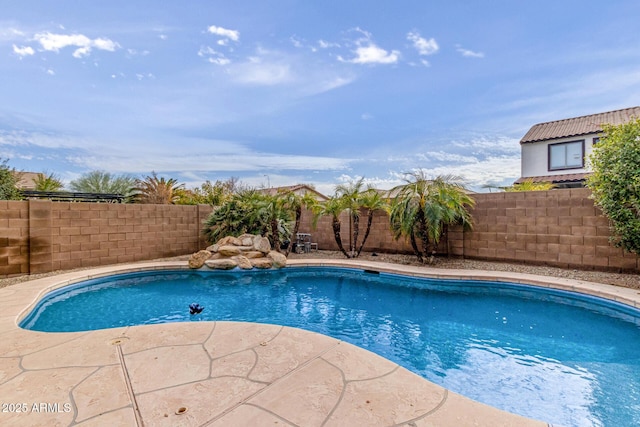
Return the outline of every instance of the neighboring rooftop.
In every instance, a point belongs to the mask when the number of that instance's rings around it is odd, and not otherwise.
[[[559,187],[566,186],[566,184],[576,183],[580,183],[584,181],[592,173],[576,173],[572,174],[550,175],[540,176],[522,177],[515,181],[514,184],[520,184],[527,181],[536,182],[534,183],[543,182],[549,182],[554,184]]]
[[[302,196],[308,193],[315,195],[318,201],[324,201],[329,200],[327,196],[319,192],[312,187],[308,185],[304,184],[298,184],[290,186],[272,187],[259,190],[263,193],[269,195],[275,195],[280,192],[289,191],[300,196]]]
[[[602,132],[602,125],[605,124],[617,125],[628,122],[634,118],[640,118],[640,106],[583,116],[537,124],[530,128],[530,129],[521,140],[520,144],[568,137],[585,135]]]
[[[24,190],[35,190],[36,186],[35,182],[40,174],[41,173],[29,172],[15,172],[18,177],[17,188]]]

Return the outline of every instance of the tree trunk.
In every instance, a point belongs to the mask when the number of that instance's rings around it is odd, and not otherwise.
[[[298,233],[301,220],[302,209],[303,208],[300,207],[296,208],[295,217],[294,229],[293,230],[289,240],[290,240],[285,253],[285,257],[289,255],[293,247],[294,243],[294,238],[296,238],[297,234]]]
[[[415,254],[420,262],[422,263],[423,261],[422,255],[418,247],[414,232],[412,231],[410,235],[410,241]]]
[[[342,243],[340,231],[341,231],[341,224],[339,220],[336,216],[333,216],[332,223],[332,225],[334,233],[334,237],[337,244],[342,253],[347,257],[345,258],[351,258],[351,257],[344,248]]]
[[[353,218],[353,241],[350,253],[353,257],[357,257],[356,253],[357,243],[359,235],[359,221],[360,217],[358,212],[354,212],[353,214],[352,212]]]
[[[420,261],[423,262],[425,257],[428,253],[428,242],[427,229],[424,212],[421,208],[417,213],[416,217],[416,221],[418,229],[418,238],[420,238],[422,243],[422,252],[418,249],[417,244],[413,249],[418,251]]]
[[[369,210],[368,212],[367,219],[367,225],[363,239],[361,244],[357,252],[356,256],[357,258],[360,254],[365,244],[370,232],[373,219],[373,214],[374,214],[373,210]]]
[[[271,231],[273,242],[274,250],[278,251],[276,252],[281,252],[281,250],[280,235],[278,229],[278,220],[275,218],[271,220]]]

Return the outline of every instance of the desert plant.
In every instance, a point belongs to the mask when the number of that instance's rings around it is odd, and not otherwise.
[[[64,185],[60,179],[53,173],[45,174],[40,172],[34,180],[35,186],[35,191],[51,192],[55,192],[63,190]]]
[[[334,233],[334,238],[339,248],[347,258],[354,258],[359,256],[365,244],[370,232],[374,211],[378,209],[384,209],[386,204],[377,191],[371,188],[364,188],[364,177],[358,180],[336,186],[335,194],[326,202],[318,206],[315,210],[315,214],[314,225],[317,221],[319,216],[332,216],[332,226]],[[342,225],[340,219],[340,215],[346,211],[349,216],[349,251],[347,252],[344,247],[341,236]],[[367,227],[360,245],[357,244],[360,236],[360,216],[363,210],[367,210]]]
[[[331,216],[332,222],[332,227],[334,234],[334,238],[339,249],[347,258],[351,258],[351,256],[344,248],[341,237],[341,222],[339,217],[344,210],[344,206],[342,200],[337,197],[331,197],[330,199],[317,205],[314,210],[314,217],[313,222],[314,228],[317,224],[317,222],[321,216]]]
[[[392,203],[390,214],[390,225],[396,239],[402,236],[409,237],[413,250],[419,261],[423,262],[427,259],[433,261],[440,239],[448,225],[457,223],[467,227],[471,227],[471,217],[467,207],[473,206],[475,202],[468,194],[461,182],[460,178],[452,176],[439,176],[430,180],[423,171],[418,171],[406,175],[405,184],[395,187],[392,192],[397,194]],[[421,240],[421,249],[417,243],[417,239]]]
[[[184,184],[178,184],[177,179],[172,178],[166,179],[163,177],[159,177],[153,171],[150,175],[141,180],[137,180],[135,189],[136,193],[136,201],[140,203],[151,204],[174,204],[180,199],[182,190],[184,192]]]
[[[293,214],[294,219],[293,224],[293,228],[290,234],[289,243],[285,251],[285,255],[289,255],[295,243],[294,238],[299,231],[303,208],[313,209],[318,203],[316,198],[310,193],[300,196],[290,191],[284,191],[282,194],[286,208]]]
[[[360,246],[357,251],[356,256],[359,256],[365,244],[370,233],[374,215],[374,212],[378,210],[388,211],[389,206],[386,200],[381,196],[379,192],[372,188],[370,188],[361,195],[361,207],[367,210],[367,223],[364,235]]]
[[[258,215],[259,210],[257,206],[262,199],[262,194],[252,188],[247,190],[243,190],[231,196],[228,200],[217,207],[214,210],[205,221],[202,232],[208,242],[212,244],[216,242],[223,237],[229,236],[238,236],[245,233],[264,235],[267,231],[266,220]]]

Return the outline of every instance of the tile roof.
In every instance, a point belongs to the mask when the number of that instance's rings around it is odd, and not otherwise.
[[[321,201],[328,200],[328,197],[308,185],[304,184],[295,184],[297,185],[275,187],[271,187],[258,190],[265,194],[273,196],[280,192],[290,191],[297,194],[311,193],[315,194],[316,198]]]
[[[514,184],[519,184],[526,181],[539,182],[547,182],[558,183],[575,182],[582,181],[591,174],[589,173],[577,173],[573,174],[568,174],[552,175],[544,176],[522,177],[515,181]]]
[[[577,136],[601,132],[603,124],[618,125],[629,121],[633,118],[640,118],[640,107],[632,107],[624,109],[555,121],[536,124],[529,130],[521,140],[520,144],[567,137]]]
[[[16,185],[19,189],[28,190],[35,190],[36,186],[35,180],[37,180],[40,174],[35,172],[24,172],[20,171],[14,173],[18,178]]]

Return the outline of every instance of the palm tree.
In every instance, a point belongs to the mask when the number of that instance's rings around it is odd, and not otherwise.
[[[46,175],[40,172],[34,180],[35,186],[35,191],[52,192],[56,192],[62,190],[64,186],[61,180],[53,173]]]
[[[332,227],[334,234],[334,238],[339,249],[344,254],[346,258],[351,258],[350,254],[344,249],[341,237],[341,223],[339,217],[344,210],[343,201],[339,198],[334,196],[325,202],[317,205],[314,209],[314,214],[313,225],[316,226],[318,219],[322,216],[332,216]]]
[[[345,184],[338,185],[335,190],[335,194],[341,201],[344,210],[348,211],[350,219],[350,257],[355,257],[358,238],[359,236],[359,224],[361,203],[364,183],[364,178],[360,178],[359,180]]]
[[[288,256],[292,249],[295,243],[294,238],[299,231],[300,224],[302,215],[302,211],[304,207],[312,209],[312,211],[317,204],[317,199],[310,193],[305,193],[302,197],[289,190],[288,190],[281,194],[284,200],[284,203],[286,208],[293,213],[294,221],[293,229],[290,236],[288,245],[285,251],[285,255]]]
[[[385,199],[383,199],[379,192],[372,188],[370,188],[361,195],[361,207],[367,210],[367,224],[364,236],[360,246],[356,254],[356,258],[359,256],[370,233],[371,227],[373,221],[374,211],[379,210],[388,211],[388,204]]]
[[[206,220],[202,231],[208,242],[212,244],[224,237],[229,236],[238,236],[244,233],[259,234],[263,233],[263,227],[261,222],[256,224],[255,219],[255,215],[252,215],[252,207],[255,203],[255,192],[251,191],[243,191],[232,196],[213,211]]]
[[[468,195],[459,177],[449,175],[445,176],[439,176],[434,179],[430,180],[423,171],[416,171],[405,178],[406,184],[395,187],[392,192],[397,194],[392,203],[390,214],[390,225],[396,239],[403,235],[409,237],[414,252],[420,261],[424,263],[424,257],[428,255],[431,262],[441,238],[448,225],[457,223],[467,227],[471,227],[471,216],[466,207],[472,207],[475,203],[472,197]],[[417,239],[421,240],[422,248],[418,248]]]
[[[140,203],[151,204],[173,204],[180,199],[181,193],[184,189],[184,184],[178,184],[177,180],[173,178],[167,179],[163,177],[159,178],[154,171],[150,176],[145,177],[145,179],[137,181],[136,191],[138,191],[137,198]]]
[[[334,237],[339,248],[347,258],[354,258],[359,256],[364,246],[369,235],[375,210],[382,209],[386,209],[386,203],[382,198],[377,191],[370,187],[363,191],[364,177],[356,181],[336,186],[335,194],[325,203],[316,207],[315,211],[314,224],[317,223],[318,216],[329,215],[332,217],[332,225],[334,232]],[[345,210],[348,211],[350,224],[350,232],[349,237],[350,241],[348,253],[344,248],[340,234],[341,226],[340,216]],[[360,234],[360,214],[363,209],[367,209],[367,227],[362,241],[358,247],[358,241]]]
[[[281,234],[285,234],[284,224],[292,219],[286,204],[286,200],[281,192],[274,195],[261,194],[260,198],[256,200],[253,211],[253,214],[257,220],[264,223],[266,232],[262,234],[270,238],[273,249],[279,252],[281,251]]]

